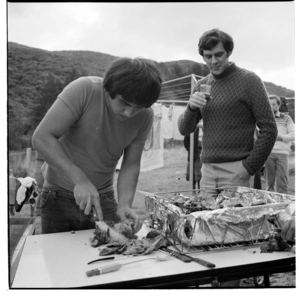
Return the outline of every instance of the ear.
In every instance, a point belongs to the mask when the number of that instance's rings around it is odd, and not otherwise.
[[[228,51],[230,52],[227,52],[227,57],[229,58],[232,53],[232,51]]]

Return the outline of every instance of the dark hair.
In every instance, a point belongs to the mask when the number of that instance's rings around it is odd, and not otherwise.
[[[110,65],[105,74],[103,84],[105,89],[113,100],[117,95],[121,95],[124,100],[130,103],[145,107],[150,107],[158,98],[160,94],[162,81],[161,75],[159,71],[152,61],[140,58],[130,59],[132,58],[119,58]]]
[[[269,100],[274,99],[275,99],[279,107],[281,104],[281,102],[280,97],[274,94],[269,94],[271,95],[268,95]]]
[[[223,46],[227,53],[232,52],[234,47],[234,43],[232,37],[226,33],[217,29],[213,29],[203,33],[203,34],[200,38],[198,45],[198,50],[200,55],[203,56],[203,50],[210,50],[216,46],[219,42],[222,42]]]

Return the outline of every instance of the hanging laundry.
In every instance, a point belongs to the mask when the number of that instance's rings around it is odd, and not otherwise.
[[[162,120],[161,131],[162,137],[165,139],[172,139],[173,137],[173,119],[172,121],[173,115],[173,111],[174,107],[175,106],[171,105],[168,107],[164,105],[162,107]]]

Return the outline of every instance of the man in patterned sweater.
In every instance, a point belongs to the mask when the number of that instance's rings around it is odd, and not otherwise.
[[[270,105],[265,87],[261,79],[253,72],[240,68],[234,63],[228,61],[234,46],[232,38],[228,34],[217,29],[213,29],[204,33],[201,38],[198,45],[200,54],[210,70],[210,74],[198,81],[189,100],[188,106],[178,120],[179,131],[183,135],[188,135],[194,131],[198,122],[203,118],[203,134],[201,159],[203,163],[202,168],[202,177],[200,187],[206,190],[207,196],[216,198],[223,188],[241,186],[250,187],[250,176],[259,172],[271,152],[277,136],[277,129],[275,119]],[[199,91],[202,84],[211,84],[211,95]],[[256,126],[261,130],[254,144],[254,133]]]
[[[277,192],[289,194],[288,183],[288,170],[289,166],[288,161],[289,154],[291,141],[295,141],[295,133],[294,124],[292,118],[288,115],[280,112],[279,110],[281,103],[281,101],[279,97],[275,95],[269,95],[269,100],[273,110],[275,117],[278,130],[278,133],[276,141],[272,151],[266,162],[266,167],[267,191],[275,191],[275,180],[277,184]]]

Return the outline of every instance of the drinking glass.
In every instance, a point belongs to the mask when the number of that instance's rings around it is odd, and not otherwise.
[[[206,93],[205,94],[205,98],[208,102],[211,98],[210,94],[211,92],[211,85],[206,84],[202,84],[201,86],[200,84],[200,92]]]

